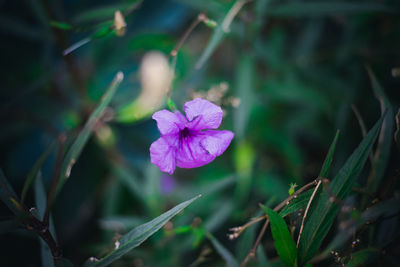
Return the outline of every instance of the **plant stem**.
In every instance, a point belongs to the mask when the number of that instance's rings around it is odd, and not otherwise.
[[[266,220],[259,234],[255,243],[249,253],[246,257],[241,264],[241,266],[246,266],[249,260],[255,256],[258,247],[264,235],[269,223],[269,221],[266,215],[263,215],[253,220],[251,224],[249,223],[248,223],[243,226],[248,226],[263,219],[267,219]],[[307,184],[302,187],[295,192],[283,201],[273,209],[276,213],[277,212],[285,206],[289,204],[291,200],[295,198],[301,193],[305,191],[311,187],[317,185],[325,179],[321,177],[318,177],[318,178]],[[245,229],[240,229],[243,230]]]
[[[322,182],[319,180],[317,185],[314,190],[307,205],[306,209],[303,216],[301,225],[297,242],[297,248],[299,244],[299,243],[303,230],[305,219],[307,215],[312,202],[315,196],[318,189]]]

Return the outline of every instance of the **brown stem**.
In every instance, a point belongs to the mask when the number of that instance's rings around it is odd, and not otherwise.
[[[175,45],[174,49],[170,52],[170,56],[172,57],[176,57],[178,52],[183,44],[190,34],[199,23],[206,20],[207,18],[205,14],[204,13],[200,13],[197,17],[191,24],[187,29],[181,38],[180,38],[179,42]]]
[[[171,78],[170,76],[171,82],[169,88],[167,88],[167,95],[169,99],[171,96],[171,90],[172,82],[174,78],[176,65],[177,55],[183,44],[186,40],[190,34],[200,22],[208,20],[207,16],[203,13],[200,13],[197,17],[186,30],[178,42],[170,53],[170,57],[172,57]]]
[[[31,230],[37,233],[49,247],[55,263],[56,262],[62,258],[62,251],[60,247],[58,246],[49,229],[49,224],[46,224],[46,223],[39,220],[29,213],[29,214],[28,218],[24,220],[25,227],[29,230]]]
[[[297,242],[297,248],[299,244],[299,243],[303,230],[305,219],[307,215],[312,202],[318,189],[321,184],[321,180],[319,180],[317,185],[314,190],[307,205],[304,215],[302,219],[302,221],[301,225]]]

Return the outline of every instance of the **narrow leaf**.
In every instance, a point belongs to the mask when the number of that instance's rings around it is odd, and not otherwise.
[[[200,197],[200,195],[178,205],[166,212],[149,222],[141,225],[135,228],[126,234],[121,237],[116,243],[116,249],[110,253],[100,260],[92,258],[87,261],[84,266],[106,266],[110,264],[124,255],[134,248],[138,246],[146,240],[176,215],[194,201]]]
[[[215,29],[213,34],[212,34],[211,38],[199,59],[196,64],[196,69],[200,69],[211,56],[212,54],[221,42],[226,36],[229,31],[230,24],[231,24],[234,18],[246,2],[246,0],[236,0],[235,2],[227,13],[223,20],[218,25]]]
[[[117,3],[112,5],[100,7],[93,9],[93,8],[86,11],[84,11],[73,18],[74,23],[87,23],[95,21],[108,20],[113,18],[114,13],[118,10],[119,10],[123,13],[127,12],[128,13],[132,10],[136,8],[139,3],[143,1],[141,0],[132,0],[134,1],[129,1],[129,3]]]
[[[286,266],[297,266],[297,250],[296,245],[291,236],[288,228],[283,218],[277,213],[268,207],[262,206],[267,215],[271,225],[271,230],[274,241],[275,247],[280,258]]]
[[[210,240],[214,247],[220,255],[225,261],[227,266],[230,267],[239,267],[239,263],[238,262],[229,250],[226,249],[214,236],[209,233],[207,233],[207,236],[209,240]]]
[[[336,146],[340,131],[338,130],[330,147],[327,155],[325,159],[319,175],[321,177],[325,178],[329,177],[329,174],[331,167]]]
[[[50,154],[57,142],[53,142],[42,154],[36,162],[28,174],[24,184],[23,189],[21,195],[21,203],[24,203],[25,198],[28,191],[30,187],[34,181],[37,176],[39,170],[43,164]]]
[[[15,215],[19,215],[22,212],[19,202],[18,198],[13,189],[4,175],[2,170],[0,168],[0,198]]]
[[[41,220],[42,220],[45,212],[46,206],[46,202],[47,198],[46,196],[46,192],[44,188],[41,172],[39,171],[36,176],[37,176],[35,180],[35,201],[40,221]],[[42,266],[49,267],[54,267],[54,261],[50,249],[46,243],[42,238],[38,237],[41,246],[41,250]],[[55,232],[54,223],[52,218],[50,215],[50,231],[53,237],[56,239]]]
[[[114,78],[111,84],[102,97],[99,104],[90,116],[83,128],[67,153],[64,159],[62,164],[59,183],[57,188],[57,192],[59,192],[66,180],[70,176],[71,170],[73,166],[76,162],[84,146],[85,146],[91,135],[93,128],[101,117],[104,111],[109,104],[116,91],[123,79],[123,72],[118,72]]]
[[[315,204],[315,207],[311,213],[304,227],[304,230],[299,243],[299,258],[300,264],[304,264],[316,254],[323,240],[327,234],[335,218],[338,211],[338,206],[330,200],[331,196],[327,191],[323,191]],[[335,195],[338,199],[343,200],[350,191],[352,186],[362,170],[367,159],[370,151],[376,139],[383,121],[384,117],[381,117],[346,162],[345,164],[329,185],[331,193]]]
[[[73,26],[67,23],[58,21],[51,21],[50,24],[52,27],[64,30],[72,30],[73,28]]]
[[[374,172],[370,178],[369,177],[367,188],[369,192],[375,192],[377,189],[382,179],[386,169],[389,159],[392,142],[392,138],[394,125],[393,116],[394,118],[394,112],[392,107],[381,85],[372,71],[368,66],[367,69],[372,85],[372,87],[376,96],[380,102],[382,114],[386,111],[387,112],[381,130],[378,141],[378,145],[374,157]]]

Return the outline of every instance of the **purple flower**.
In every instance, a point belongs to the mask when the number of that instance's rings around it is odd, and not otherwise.
[[[223,113],[220,107],[206,100],[197,98],[186,103],[184,107],[186,117],[182,115],[179,111],[171,112],[167,110],[162,110],[155,113],[152,117],[156,122],[161,135],[159,139],[152,143],[150,150],[151,162],[159,167],[161,171],[172,174],[177,166],[183,168],[193,168],[202,166],[212,161],[226,150],[234,136],[231,131],[206,130],[209,129],[217,129],[221,123]]]

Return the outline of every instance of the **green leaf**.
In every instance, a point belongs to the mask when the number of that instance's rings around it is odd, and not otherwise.
[[[114,32],[113,25],[113,23],[106,23],[105,25],[101,27],[94,33],[90,36],[90,39],[100,38],[105,37],[109,35],[113,32]]]
[[[229,31],[230,24],[231,24],[233,19],[241,8],[246,2],[245,0],[236,0],[227,13],[222,22],[216,23],[219,25],[215,29],[213,34],[212,34],[211,38],[199,59],[196,64],[196,68],[199,69],[203,67],[203,66],[218,46],[226,36]]]
[[[207,234],[206,233],[207,237],[210,240],[214,247],[220,255],[225,261],[227,266],[230,267],[239,267],[239,263],[238,262],[229,250],[226,249],[212,234],[208,233]]]
[[[372,84],[372,87],[376,96],[380,102],[381,106],[382,116],[385,111],[387,112],[384,120],[382,126],[379,138],[378,146],[375,153],[374,158],[374,172],[368,182],[367,190],[372,193],[376,191],[382,179],[386,169],[389,159],[392,142],[392,138],[394,125],[393,116],[394,118],[394,112],[392,107],[382,87],[374,74],[371,69],[372,68],[366,67]]]
[[[3,171],[0,168],[0,198],[15,215],[20,215],[22,211],[19,200],[12,187],[4,175]]]
[[[340,131],[338,130],[330,147],[327,155],[325,159],[319,175],[321,177],[325,178],[329,177],[329,174],[331,167],[333,159],[333,154],[334,156],[335,149],[339,135]]]
[[[131,0],[127,2],[129,3],[119,3],[107,6],[105,6],[97,8],[92,8],[77,15],[72,19],[76,23],[89,23],[95,21],[108,20],[113,18],[114,14],[119,9],[122,13],[129,12],[135,8],[142,0]]]
[[[240,57],[238,66],[236,72],[235,96],[240,99],[240,105],[234,109],[234,121],[235,133],[236,139],[243,139],[245,135],[248,128],[248,122],[250,115],[251,109],[254,105],[254,95],[253,91],[255,87],[255,77],[256,73],[255,62],[254,57],[250,56],[246,53]]]
[[[267,215],[270,222],[272,235],[274,240],[275,247],[280,258],[286,266],[297,266],[297,250],[296,245],[291,236],[288,228],[283,218],[277,213],[271,209],[262,205],[262,207]]]
[[[73,166],[76,162],[83,148],[86,144],[90,137],[94,126],[95,126],[103,114],[104,111],[109,104],[116,91],[123,79],[123,72],[118,72],[114,78],[111,84],[102,97],[100,103],[92,113],[83,128],[74,142],[68,151],[62,163],[59,183],[57,189],[58,193],[70,175]]]
[[[35,201],[40,221],[41,220],[42,220],[45,212],[46,206],[46,199],[47,199],[40,171],[35,175],[37,176],[35,180]],[[41,246],[41,252],[42,266],[49,267],[54,267],[54,261],[50,249],[44,240],[38,236],[39,241]],[[52,219],[50,216],[50,231],[52,234],[54,238],[56,238],[55,233],[54,224]]]
[[[330,200],[330,195],[327,191],[323,191],[320,195],[304,227],[303,233],[300,239],[299,246],[299,258],[300,264],[304,264],[316,254],[323,240],[327,234],[335,218],[338,211],[338,206]],[[346,162],[339,172],[332,181],[329,186],[332,194],[333,194],[339,199],[343,200],[350,191],[352,186],[362,170],[372,147],[376,139],[383,121],[384,117],[381,117]]]
[[[30,186],[34,181],[37,176],[39,170],[45,161],[46,160],[56,144],[56,142],[53,142],[42,154],[36,162],[28,174],[24,184],[23,189],[21,195],[21,203],[24,203],[25,198]]]
[[[306,2],[296,2],[286,3],[270,7],[267,11],[267,15],[274,16],[281,16],[286,17],[297,16],[295,17],[304,16],[320,16],[338,14],[342,15],[347,14],[384,11],[387,12],[391,12],[392,11],[390,7],[385,5],[372,3],[365,3],[361,1],[358,3],[352,3],[341,1],[329,1],[325,2],[321,1],[308,1]]]
[[[279,213],[280,216],[283,217],[287,216],[287,215],[306,207],[309,200],[312,194],[313,190],[309,190],[299,195],[295,198],[291,200],[289,204],[282,209]]]
[[[64,22],[55,21],[51,21],[50,24],[52,27],[64,30],[72,30],[73,28],[73,26]]]
[[[110,253],[100,260],[92,258],[87,261],[83,266],[106,266],[110,264],[124,255],[134,248],[138,246],[146,240],[176,215],[180,212],[190,204],[201,196],[201,195],[193,198],[178,205],[166,212],[149,222],[138,226],[126,234],[121,237],[116,243],[116,249]]]

